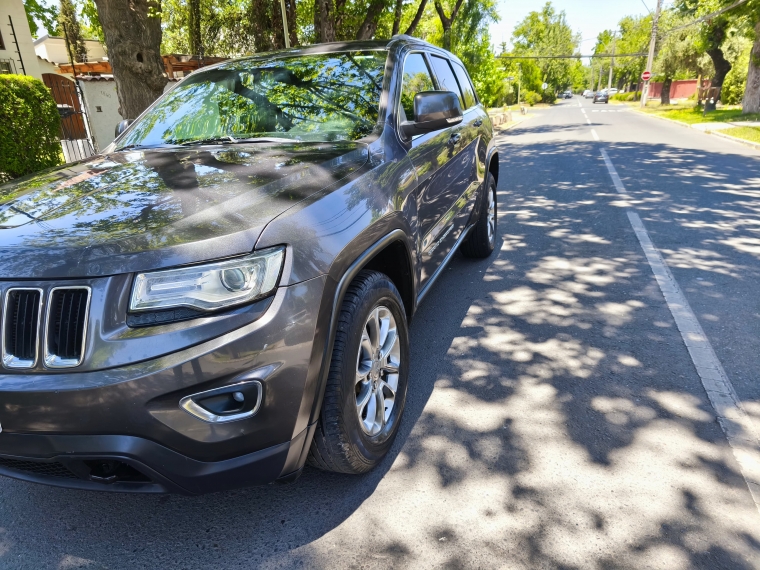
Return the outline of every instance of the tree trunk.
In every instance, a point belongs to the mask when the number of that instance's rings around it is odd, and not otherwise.
[[[724,81],[726,76],[732,67],[731,63],[724,57],[723,51],[719,48],[715,48],[706,51],[713,63],[715,70],[715,74],[711,81],[711,87],[722,87]]]
[[[405,35],[413,35],[423,15],[426,6],[427,0],[420,0],[420,4],[413,20],[410,25],[405,32]]]
[[[709,26],[708,31],[708,48],[706,52],[711,59],[715,70],[715,74],[711,81],[711,87],[722,87],[724,81],[726,76],[732,67],[731,63],[725,58],[721,47],[726,37],[726,29],[729,22],[718,19],[713,21]]]
[[[333,10],[332,0],[315,0],[314,11],[314,26],[317,43],[334,42],[336,38],[335,33],[335,16]]]
[[[666,77],[662,85],[661,94],[661,105],[670,105],[670,91],[672,82],[672,78]]]
[[[288,25],[288,33],[291,47],[297,46],[299,43],[296,29],[297,27],[297,11],[296,0],[285,0]]]
[[[384,0],[373,0],[370,5],[367,14],[358,31],[356,36],[356,40],[368,40],[373,38],[378,25],[378,20],[382,13],[385,6]]]
[[[760,113],[760,21],[755,26],[755,41],[751,52],[750,57],[746,86],[742,102],[742,109],[743,113]]]
[[[456,4],[450,16],[446,16],[445,12],[439,0],[435,0],[435,7],[442,25],[443,31],[443,48],[449,51],[451,50],[451,31],[452,25],[463,2],[463,0],[457,0]]]
[[[103,29],[110,62],[112,66],[119,100],[119,114],[125,119],[134,119],[161,95],[167,82],[160,50],[162,34],[160,12],[160,4],[154,0],[95,0],[100,21]]]
[[[249,7],[249,16],[248,18],[251,23],[254,45],[257,52],[265,52],[284,48],[284,37],[282,25],[282,14],[279,0],[252,0]]]
[[[392,32],[392,36],[399,34],[400,23],[402,15],[403,9],[403,0],[396,0],[396,2]]]
[[[188,0],[188,36],[190,53],[194,55],[204,56],[203,51],[201,33],[201,19],[200,0]]]

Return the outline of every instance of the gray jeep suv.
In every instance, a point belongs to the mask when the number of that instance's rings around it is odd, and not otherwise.
[[[0,387],[0,474],[65,487],[114,491],[200,493],[297,478],[306,463],[341,473],[364,473],[380,462],[394,441],[405,405],[410,358],[408,324],[423,297],[457,249],[470,257],[487,257],[495,247],[497,162],[491,123],[461,62],[448,52],[403,35],[390,41],[325,44],[240,59],[197,71],[174,86],[122,132],[102,154],[0,186],[0,320],[2,340]]]

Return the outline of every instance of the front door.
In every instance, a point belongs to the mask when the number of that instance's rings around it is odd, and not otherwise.
[[[453,238],[452,209],[457,199],[457,192],[462,173],[457,159],[463,147],[461,124],[449,128],[417,136],[412,139],[408,155],[414,166],[418,180],[417,192],[419,241],[417,245],[421,260],[420,287],[424,286],[448,253]],[[449,90],[434,82],[428,63],[428,58],[424,53],[415,52],[407,55],[404,66],[399,114],[402,121],[414,119],[413,101],[416,93],[436,89]]]

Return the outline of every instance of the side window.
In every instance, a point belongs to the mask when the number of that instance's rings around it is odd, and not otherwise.
[[[463,67],[456,62],[452,62],[460,86],[462,90],[465,105],[464,105],[463,109],[468,109],[475,106],[477,102],[474,89],[468,75]]]
[[[401,121],[409,120],[411,121],[415,120],[414,113],[414,98],[417,93],[424,91],[430,91],[435,89],[433,83],[432,78],[422,53],[411,53],[405,60],[403,73],[399,113]]]
[[[431,59],[433,70],[438,80],[440,90],[455,92],[459,97],[462,110],[466,109],[456,78],[448,60],[436,56],[432,56]]]

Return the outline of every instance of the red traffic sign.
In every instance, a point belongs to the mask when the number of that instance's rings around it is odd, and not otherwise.
[[[652,75],[650,71],[644,71],[641,76],[641,79],[644,81],[649,81]]]

